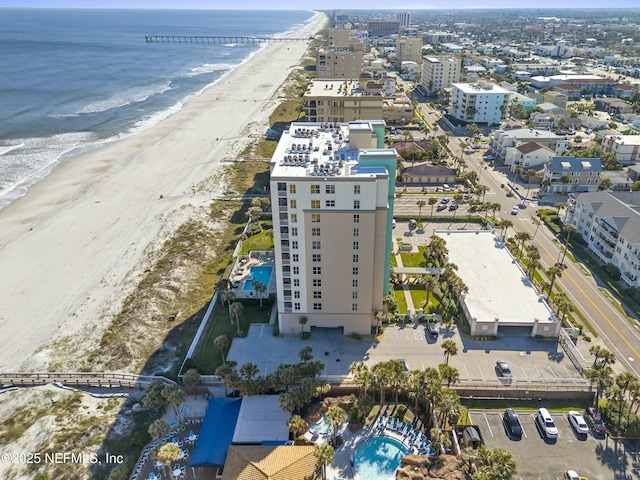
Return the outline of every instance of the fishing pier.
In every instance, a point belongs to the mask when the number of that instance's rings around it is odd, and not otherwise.
[[[159,42],[188,43],[217,43],[221,44],[242,43],[251,43],[290,42],[310,41],[314,37],[306,38],[280,37],[282,38],[262,37],[232,36],[201,36],[179,35],[145,35],[145,42]]]

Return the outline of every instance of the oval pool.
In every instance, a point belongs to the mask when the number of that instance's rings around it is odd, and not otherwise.
[[[399,441],[389,437],[378,436],[367,439],[360,443],[356,449],[353,459],[356,471],[362,480],[394,480],[396,477],[396,471],[400,465],[402,457],[408,454],[409,450]]]

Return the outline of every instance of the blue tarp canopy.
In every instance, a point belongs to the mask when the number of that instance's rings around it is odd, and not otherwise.
[[[225,463],[228,449],[232,443],[234,432],[240,409],[242,398],[211,398],[209,405],[189,465],[191,467],[223,467]]]

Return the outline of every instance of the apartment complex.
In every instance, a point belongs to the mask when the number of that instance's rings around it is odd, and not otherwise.
[[[567,138],[546,130],[542,130],[523,128],[524,129],[502,130],[496,130],[491,134],[489,147],[491,154],[500,159],[513,171],[522,151],[516,150],[523,145],[532,142],[536,144],[548,148],[550,154],[555,153],[555,156],[561,156],[568,148],[568,142]],[[551,155],[547,157],[549,159],[554,155]],[[526,162],[522,161],[524,167]],[[534,166],[532,164],[525,166]]]
[[[271,196],[274,207],[274,235],[279,331],[285,333],[300,332],[300,317],[307,318],[305,328],[316,327],[343,328],[344,333],[370,334],[375,312],[383,310],[383,297],[388,293],[395,176],[397,152],[384,147],[384,121],[377,120],[347,123],[294,123],[284,132],[271,161]]]
[[[461,69],[461,57],[453,55],[448,55],[444,56],[424,56],[422,62],[422,69],[421,86],[427,93],[432,94],[440,90],[451,87],[452,83],[459,81]]]
[[[367,30],[370,37],[383,36],[390,36],[398,33],[400,25],[398,21],[378,20],[373,21],[369,21],[367,25]]]
[[[615,192],[607,190],[589,193],[579,193],[570,202],[567,212],[566,223],[574,225],[593,252],[604,262],[613,264],[618,267],[622,275],[621,279],[630,287],[636,287],[640,285],[638,278],[640,271],[640,192]]]
[[[374,120],[382,118],[382,110],[383,98],[380,93],[368,93],[361,88],[358,80],[313,80],[303,96],[306,118],[308,122],[335,122],[339,123],[357,120]]]
[[[422,60],[422,48],[423,44],[421,36],[417,37],[398,36],[396,40],[396,57],[397,65],[400,66],[404,62],[415,62],[416,64],[420,64]]]
[[[342,28],[329,28],[327,32],[327,43],[329,47],[345,48],[349,47],[350,41],[351,30]]]
[[[316,79],[356,79],[363,73],[363,59],[364,53],[362,44],[358,41],[347,48],[318,48],[316,54]]]
[[[598,188],[603,170],[600,158],[578,158],[566,156],[568,157],[554,157],[545,166],[543,177],[543,183],[547,183],[546,192],[553,193],[586,192],[595,192]]]
[[[499,124],[505,119],[511,91],[497,85],[485,82],[477,83],[452,83],[451,110],[452,116],[462,121],[477,123],[485,123],[490,126]]]
[[[399,28],[402,29],[408,28],[410,25],[411,12],[401,12],[396,14],[396,20],[397,20],[399,24]]]
[[[613,153],[618,161],[619,162],[625,164],[639,162],[640,160],[640,135],[607,135],[603,138],[602,145],[601,144],[603,153]]]

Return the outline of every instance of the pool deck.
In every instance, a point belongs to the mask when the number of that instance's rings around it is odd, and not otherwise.
[[[233,290],[237,298],[256,298],[253,288],[245,290],[245,285],[250,285],[253,279],[249,272],[252,267],[272,267],[272,271],[267,288],[263,298],[274,292],[276,288],[275,275],[275,264],[272,258],[269,258],[263,255],[254,256],[252,253],[248,255],[243,255],[238,257],[233,267],[232,272],[229,278],[233,285]]]
[[[353,465],[353,456],[359,443],[368,438],[378,436],[385,436],[399,441],[412,452],[408,439],[408,435],[403,435],[396,431],[389,428],[380,428],[378,423],[380,417],[376,417],[370,425],[358,430],[354,433],[349,430],[346,423],[340,426],[338,430],[338,435],[342,436],[344,443],[335,450],[333,465],[327,465],[327,480],[341,479],[346,480],[362,480],[357,473]],[[307,431],[306,438],[318,444],[327,443],[331,441],[332,436],[331,432],[324,435],[313,434]]]

